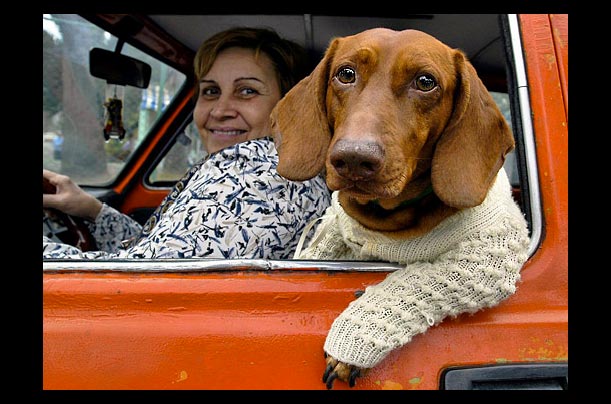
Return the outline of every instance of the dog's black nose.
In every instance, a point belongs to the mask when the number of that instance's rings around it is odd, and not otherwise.
[[[330,157],[330,162],[340,176],[355,181],[370,179],[376,175],[381,168],[384,160],[384,152],[381,146],[375,142],[363,142],[341,139],[333,147]]]

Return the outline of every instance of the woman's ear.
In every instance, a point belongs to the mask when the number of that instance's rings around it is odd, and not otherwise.
[[[291,180],[303,181],[312,178],[322,171],[331,136],[326,110],[326,95],[329,76],[329,69],[337,40],[333,40],[323,58],[310,75],[306,77],[298,83],[280,100],[271,113],[271,124],[272,132],[279,155],[278,171],[280,175]]]
[[[488,192],[505,160],[505,156],[514,148],[514,140],[510,129],[494,100],[463,53],[457,50],[454,58],[457,84],[455,91],[455,102],[453,114],[436,146],[433,158],[431,172],[434,191],[443,202],[452,207],[461,208],[477,206],[484,200]]]

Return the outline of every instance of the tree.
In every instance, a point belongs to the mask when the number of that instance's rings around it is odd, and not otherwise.
[[[63,84],[62,89],[62,104],[63,108],[62,131],[65,140],[62,155],[62,164],[61,171],[79,182],[83,167],[87,167],[88,181],[91,182],[91,175],[107,179],[107,167],[104,149],[104,140],[102,132],[103,122],[103,106],[97,96],[96,87],[100,85],[89,73],[88,63],[89,57],[88,52],[93,46],[98,46],[104,42],[103,32],[83,20],[78,15],[72,14],[53,15],[62,37],[61,80]]]
[[[61,48],[56,43],[55,39],[47,31],[43,30],[43,110],[43,131],[47,131],[47,126],[45,120],[45,116],[50,117],[62,110],[62,105],[61,98],[62,94],[61,67],[60,63],[61,59]]]

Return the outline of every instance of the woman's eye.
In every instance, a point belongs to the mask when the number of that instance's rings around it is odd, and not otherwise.
[[[356,71],[349,67],[343,67],[337,72],[336,76],[339,81],[344,84],[347,84],[354,83],[356,78]]]
[[[215,96],[219,94],[219,92],[218,88],[214,87],[205,87],[201,89],[200,94],[202,96],[210,97]]]
[[[242,96],[250,96],[258,94],[258,91],[254,89],[249,87],[245,87],[238,90],[238,93]]]
[[[425,74],[416,78],[415,83],[416,88],[422,91],[428,92],[429,91],[433,90],[437,85],[437,83],[433,77],[429,75]]]

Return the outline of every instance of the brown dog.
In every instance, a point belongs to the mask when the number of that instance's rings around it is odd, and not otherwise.
[[[325,345],[327,367],[323,380],[331,389],[335,377],[354,385],[355,379],[397,347],[444,317],[495,305],[514,291],[520,268],[527,258],[525,253],[528,240],[526,224],[514,201],[502,167],[507,153],[514,148],[514,140],[506,121],[465,55],[423,32],[412,30],[399,31],[377,28],[331,42],[322,60],[311,74],[295,86],[278,104],[272,113],[272,130],[279,152],[278,173],[292,180],[306,180],[325,170],[328,187],[334,192],[335,213],[329,212],[325,220],[334,220],[342,230],[316,230],[331,237],[343,237],[345,248],[332,251],[337,242],[312,247],[302,258],[345,258],[394,260],[408,265],[403,274],[392,274],[384,281],[386,289],[393,282],[403,285],[389,298],[381,288],[368,290],[358,301],[365,299],[362,307],[345,314],[343,326],[335,323]],[[390,243],[399,242],[402,248],[431,236],[434,229],[446,228],[450,218],[464,212],[463,216],[482,216],[473,209],[482,206],[500,171],[503,177],[502,202],[510,213],[500,215],[494,220],[513,220],[510,232],[520,246],[515,248],[501,236],[501,242],[511,251],[489,266],[505,268],[511,276],[502,275],[505,284],[491,287],[491,296],[460,305],[444,294],[437,305],[408,293],[405,289],[424,290],[423,283],[434,290],[450,289],[468,294],[464,280],[488,270],[479,264],[449,270],[454,264],[448,256],[467,246],[459,238],[475,240],[487,231],[479,218],[473,222],[458,224],[452,219],[452,232],[458,239],[429,257],[399,259],[376,253],[365,253],[363,245],[354,242],[357,232],[370,238],[384,237]],[[373,298],[380,307],[391,301],[403,301],[403,308],[390,307],[388,312],[396,311],[402,326],[388,325],[387,317],[370,308]],[[437,268],[436,279],[452,279],[438,287],[428,280],[412,281],[424,274],[431,263]],[[362,318],[376,318],[377,337],[368,336],[362,319],[352,320],[368,310],[372,312]],[[367,340],[368,352],[381,351],[375,356],[358,358],[354,351],[364,352],[362,342]],[[388,347],[380,348],[377,344],[392,332],[397,332]],[[460,273],[463,280],[453,285],[455,273]],[[351,230],[341,228],[349,220]],[[504,290],[496,294],[495,287]]]

